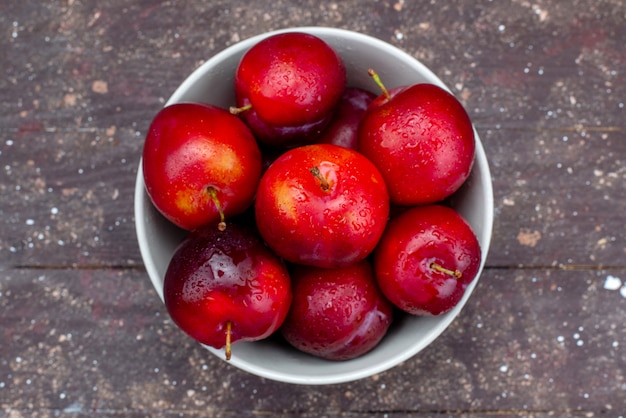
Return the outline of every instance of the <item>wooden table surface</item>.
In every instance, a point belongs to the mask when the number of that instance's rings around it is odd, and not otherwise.
[[[626,416],[626,3],[620,0],[518,1],[459,0],[450,2],[349,0],[332,2],[271,0],[246,1],[70,0],[3,0],[0,6],[0,417],[293,417],[339,417]],[[152,118],[183,79],[208,58],[235,42],[272,29],[309,25],[340,27],[372,35],[405,50],[437,73],[465,105],[483,141],[491,167],[495,197],[494,233],[486,268],[469,303],[443,335],[418,355],[387,372],[356,382],[327,386],[298,386],[268,381],[236,369],[190,340],[173,325],[146,274],[134,233],[133,192],[144,136]]]

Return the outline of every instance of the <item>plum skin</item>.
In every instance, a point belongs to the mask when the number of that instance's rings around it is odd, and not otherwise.
[[[259,42],[244,54],[235,72],[235,90],[238,101],[245,97],[249,99],[251,104],[257,111],[260,118],[269,124],[276,126],[298,126],[316,121],[328,114],[338,102],[344,90],[346,82],[346,71],[342,59],[325,41],[313,35],[299,32],[290,32],[271,36]]]
[[[298,32],[288,32],[271,36],[262,40],[247,51],[241,59],[236,69],[234,83],[237,109],[247,109],[238,113],[254,133],[258,140],[266,146],[288,148],[314,142],[331,121],[334,109],[338,104],[346,86],[346,70],[342,59],[328,43],[314,35]]]
[[[391,200],[395,204],[402,206],[414,206],[440,202],[457,191],[470,175],[474,160],[476,144],[472,123],[467,113],[459,101],[450,93],[438,86],[424,83],[394,89],[390,91],[391,97],[380,96],[371,103],[360,124],[358,134],[358,149],[377,166],[387,183]]]
[[[249,128],[238,118],[227,111],[213,105],[189,102],[173,104],[161,109],[152,121],[147,133],[142,154],[142,169],[146,190],[154,206],[170,221],[179,227],[189,231],[208,223],[220,220],[220,212],[207,189],[212,188],[227,219],[243,212],[252,205],[262,168],[261,151]]]
[[[302,351],[324,359],[338,361],[351,359],[362,355],[373,349],[383,338],[392,322],[393,314],[393,306],[382,294],[376,284],[369,260],[363,260],[350,266],[334,269],[327,269],[297,266],[292,269],[293,291],[293,300],[291,309],[280,331],[289,344]]]
[[[192,231],[181,243],[175,251],[168,266],[164,280],[164,301],[169,314],[179,328],[200,343],[219,349],[226,344],[226,323],[231,322],[231,342],[260,340],[268,337],[278,329],[286,317],[292,298],[290,277],[285,264],[266,247],[252,228],[230,222],[225,231],[221,231],[213,224]]]
[[[424,316],[439,315],[449,311],[461,300],[468,286],[477,275],[481,260],[481,249],[476,236],[467,222],[454,209],[438,204],[410,208],[390,221],[374,253],[374,268],[377,282],[383,293],[395,306],[410,314]],[[432,269],[434,263],[452,272],[458,272],[460,277]]]
[[[364,259],[373,251],[385,228],[389,212],[389,199],[385,183],[380,173],[372,163],[356,151],[331,144],[312,144],[287,151],[274,161],[263,175],[259,184],[255,202],[255,218],[260,234],[271,249],[281,257],[290,262],[326,268],[345,266]],[[330,184],[326,191],[320,184],[320,180],[310,172],[317,167]]]

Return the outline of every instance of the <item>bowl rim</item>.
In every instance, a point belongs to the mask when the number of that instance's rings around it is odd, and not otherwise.
[[[286,383],[310,385],[320,385],[344,383],[372,376],[390,369],[409,359],[428,346],[443,333],[460,312],[473,292],[482,273],[488,256],[493,231],[494,211],[493,185],[487,157],[478,133],[474,127],[476,145],[474,169],[479,166],[482,174],[478,178],[485,194],[483,202],[486,210],[482,217],[484,221],[479,237],[482,253],[480,266],[476,277],[468,287],[461,301],[450,311],[437,317],[437,326],[417,343],[410,345],[386,360],[359,370],[349,370],[328,375],[304,376],[277,371],[264,365],[241,358],[234,351],[229,363],[237,368],[258,376]],[[439,86],[452,93],[439,77],[416,58],[397,47],[377,38],[361,33],[339,28],[311,26],[302,26],[279,29],[253,36],[225,48],[200,65],[180,84],[167,101],[163,107],[182,101],[186,92],[214,65],[235,54],[242,53],[260,40],[276,34],[299,31],[322,37],[340,37],[348,42],[355,40],[373,45],[373,47],[385,49],[397,57],[407,62],[431,83]],[[162,279],[153,260],[146,225],[143,221],[147,209],[144,204],[146,194],[142,168],[142,159],[140,158],[135,185],[134,202],[135,226],[141,256],[147,273],[159,297],[163,302],[163,290],[159,286]],[[217,356],[223,358],[223,351],[207,346],[203,346]]]

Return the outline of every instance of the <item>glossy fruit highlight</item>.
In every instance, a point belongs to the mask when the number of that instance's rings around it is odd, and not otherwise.
[[[226,347],[226,357],[230,359],[230,345],[240,341],[254,341],[266,338],[278,329],[286,317],[292,299],[290,275],[282,261],[267,249],[254,230],[231,222],[224,231],[208,226],[195,230],[189,234],[173,254],[164,279],[164,299],[167,310],[174,322],[187,334],[201,343],[216,348]]]

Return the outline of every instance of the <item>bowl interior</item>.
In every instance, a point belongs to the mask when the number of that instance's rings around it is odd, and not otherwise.
[[[250,343],[238,343],[234,346],[230,364],[257,375],[279,381],[301,384],[331,384],[355,380],[384,371],[415,355],[440,335],[463,308],[476,284],[475,279],[461,301],[452,311],[438,317],[416,317],[406,316],[395,322],[382,342],[370,353],[352,360],[341,362],[332,362],[304,354],[274,339]],[[362,34],[331,28],[305,27],[288,29],[259,35],[227,48],[207,61],[189,76],[173,94],[167,104],[189,101],[202,101],[227,108],[234,103],[233,82],[234,70],[245,51],[264,37],[284,31],[304,31],[320,37],[334,47],[344,60],[348,75],[348,85],[378,92],[377,88],[367,73],[368,68],[375,68],[388,88],[420,82],[428,82],[448,89],[431,71],[410,55],[384,42]],[[140,161],[135,190],[135,209],[136,227],[140,250],[150,279],[162,300],[163,279],[170,257],[179,243],[185,237],[185,232],[172,225],[153,207],[145,191]],[[478,237],[483,254],[479,275],[483,268],[490,243],[493,220],[493,196],[489,166],[480,140],[476,132],[477,147],[475,163],[470,178],[451,200],[453,205],[471,225]],[[214,354],[224,359],[224,352],[207,347]]]

